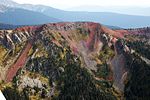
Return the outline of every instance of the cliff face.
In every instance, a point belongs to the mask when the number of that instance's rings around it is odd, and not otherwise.
[[[86,84],[88,86],[94,89],[94,86],[102,91],[98,94],[102,94],[109,98],[106,99],[124,98],[124,90],[130,78],[131,65],[130,64],[129,58],[133,58],[125,55],[132,55],[131,53],[134,48],[127,42],[132,42],[133,36],[128,35],[132,32],[132,35],[137,34],[149,34],[149,31],[144,29],[130,30],[112,30],[105,27],[97,23],[87,22],[77,22],[73,23],[69,22],[57,23],[46,24],[39,26],[30,26],[18,28],[14,30],[0,31],[0,48],[1,52],[0,61],[0,68],[1,70],[0,75],[0,79],[5,81],[6,83],[10,82],[18,86],[18,90],[26,88],[27,85],[24,79],[37,80],[46,84],[47,87],[51,87],[51,89],[41,90],[41,87],[36,87],[42,91],[49,91],[45,97],[49,98],[54,95],[59,97],[63,97],[58,93],[71,93],[62,89],[63,85],[58,90],[58,86],[62,84],[59,83],[63,83],[69,84],[69,79],[84,82],[84,78],[86,78],[91,80],[93,85]],[[91,89],[87,88],[87,90],[85,91],[81,89],[81,93],[87,93]],[[68,78],[68,82],[62,77],[60,77],[64,75]],[[49,83],[45,83],[43,80],[43,78],[47,79]],[[66,76],[71,74],[77,78]],[[30,88],[36,91],[33,87],[34,81]],[[85,77],[87,75],[93,78],[89,78]],[[78,88],[81,86],[77,86],[77,90]],[[82,98],[85,98],[83,94]],[[92,92],[97,91],[96,89]],[[139,36],[138,38],[134,40],[138,40]],[[32,93],[29,94],[32,96]],[[70,73],[72,70],[72,74]],[[69,73],[68,68],[70,71]]]

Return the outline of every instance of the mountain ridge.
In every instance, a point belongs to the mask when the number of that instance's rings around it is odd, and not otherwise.
[[[134,28],[150,26],[150,17],[148,16],[137,16],[121,14],[105,12],[79,12],[75,11],[73,12],[69,11],[65,11],[61,10],[46,6],[26,4],[27,5],[21,4],[17,4],[16,8],[17,7],[23,9],[34,11],[38,12],[50,17],[58,19],[64,21],[88,21],[97,22],[107,25],[118,26],[124,28]],[[13,5],[12,6],[13,8]],[[41,9],[43,10],[40,10]]]
[[[60,20],[55,18],[49,17],[43,14],[36,12],[23,9],[15,8],[10,8],[5,6],[6,8],[4,12],[0,12],[1,13],[0,16],[0,22],[3,23],[7,24],[20,25],[30,25],[43,24],[49,22],[59,22]]]
[[[150,93],[146,87],[149,87],[149,83],[147,80],[149,72],[149,65],[142,59],[149,59],[149,38],[144,33],[150,31],[142,31],[143,33],[140,34],[141,31],[135,31],[133,34],[123,33],[122,30],[112,30],[98,23],[90,22],[62,22],[58,23],[53,23],[45,24],[37,26],[26,26],[18,28],[14,30],[4,30],[0,31],[0,50],[2,51],[0,55],[0,80],[4,80],[0,85],[4,94],[8,99],[17,97],[22,98],[29,99],[43,99],[56,99],[54,98],[60,99],[73,98],[77,100],[84,98],[88,100],[90,98],[96,100],[102,100],[133,99],[146,99]],[[137,83],[133,80],[137,80],[140,79]],[[131,94],[131,92],[135,92],[137,94]],[[15,97],[13,97],[13,93],[16,93]],[[139,87],[142,90],[138,91]],[[149,63],[149,60],[145,61]]]

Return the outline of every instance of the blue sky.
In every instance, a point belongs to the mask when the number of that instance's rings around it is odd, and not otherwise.
[[[51,6],[57,8],[64,9],[78,6],[85,5],[89,5],[104,6],[130,6],[135,7],[133,6],[138,7],[136,6],[141,7],[149,7],[150,5],[150,0],[12,0],[18,2],[18,3],[22,3],[37,4],[41,4]]]

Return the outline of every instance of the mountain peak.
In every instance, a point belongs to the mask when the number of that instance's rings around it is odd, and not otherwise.
[[[103,32],[101,33],[106,33],[115,37],[122,38],[123,36],[123,34],[118,33],[120,32],[114,31],[104,26],[99,23],[91,22],[59,22],[57,23],[50,23],[42,25],[36,26],[27,26],[15,29],[21,31],[38,31],[46,29],[48,29],[60,31],[62,32],[63,30],[63,32],[73,30],[82,28],[86,28],[86,29],[91,31],[92,32],[96,31],[97,30]]]

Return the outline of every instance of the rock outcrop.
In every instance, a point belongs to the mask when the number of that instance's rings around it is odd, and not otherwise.
[[[18,76],[21,74],[17,74],[18,70],[22,68],[32,73],[38,73],[49,79],[49,84],[52,88],[51,91],[47,90],[51,95],[48,96],[52,96],[55,94],[60,94],[57,90],[59,81],[61,76],[65,75],[67,70],[67,66],[74,66],[75,68],[72,68],[72,71],[76,69],[76,65],[77,63],[81,68],[85,68],[94,81],[98,81],[98,83],[94,83],[97,87],[104,87],[102,90],[104,94],[110,94],[114,95],[119,98],[123,98],[124,96],[126,84],[127,84],[129,80],[131,75],[130,71],[132,70],[132,63],[129,59],[134,58],[134,54],[142,55],[148,62],[148,57],[143,53],[135,53],[139,51],[131,52],[135,49],[130,42],[134,42],[142,38],[144,42],[145,40],[146,42],[150,32],[149,28],[124,30],[112,30],[107,28],[100,24],[91,22],[63,22],[61,23],[53,23],[36,26],[27,26],[18,28],[14,30],[10,30],[0,31],[0,45],[6,52],[2,58],[4,58],[0,65],[1,69],[5,69],[5,72],[0,72],[1,80],[5,80],[7,82],[12,82],[16,76]],[[27,76],[22,77],[24,78],[18,79],[22,83],[16,83],[22,88],[27,87],[27,86],[31,88],[35,87],[42,88],[42,82],[36,78],[30,78]],[[80,79],[80,73],[77,74],[77,80]],[[144,38],[140,36],[144,36],[147,37],[143,39]],[[132,37],[135,35],[135,39]],[[149,50],[146,47],[145,50]],[[130,54],[132,56],[126,56]],[[148,45],[148,42],[145,44]]]

